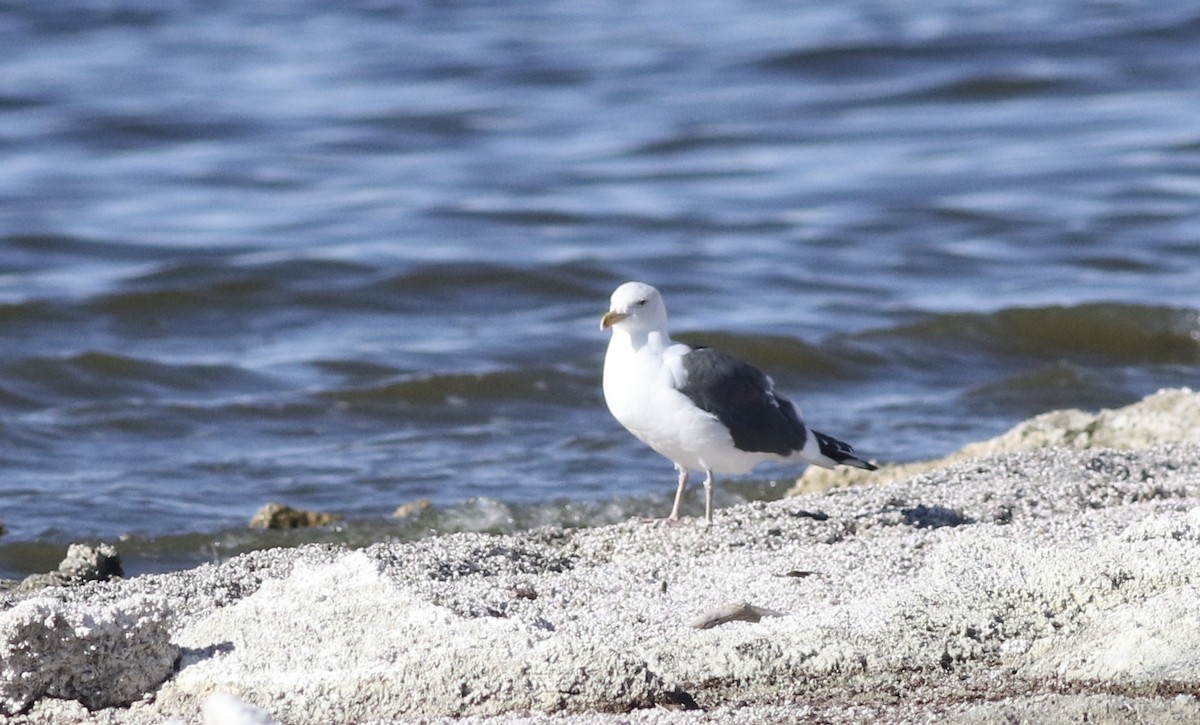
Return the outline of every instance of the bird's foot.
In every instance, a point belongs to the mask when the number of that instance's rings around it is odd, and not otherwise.
[[[687,521],[679,518],[665,518],[645,517],[640,519],[641,523],[648,524],[662,524],[674,528],[682,527],[689,525]]]

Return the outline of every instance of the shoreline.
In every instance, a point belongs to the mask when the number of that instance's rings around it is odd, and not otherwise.
[[[1200,574],[1200,446],[1175,443],[1136,450],[1041,448],[974,457],[878,486],[857,486],[722,509],[709,529],[694,520],[679,528],[630,522],[590,529],[543,528],[511,535],[459,534],[356,550],[324,545],[262,551],[180,572],[0,596],[0,710],[15,723],[325,722],[729,722],[925,722],[932,718],[975,723],[1012,722],[1014,717],[1042,722],[1195,722],[1200,712]],[[745,603],[759,615],[697,629],[696,620]]]

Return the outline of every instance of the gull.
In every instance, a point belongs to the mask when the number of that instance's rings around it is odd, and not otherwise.
[[[678,523],[681,501],[691,470],[705,472],[705,523],[711,524],[714,474],[742,474],[764,461],[804,462],[831,469],[839,464],[873,471],[877,467],[856,455],[851,445],[806,427],[793,403],[776,392],[772,379],[751,364],[716,349],[673,342],[668,332],[666,307],[660,292],[651,285],[627,281],[612,293],[609,309],[600,320],[601,330],[612,329],[603,369],[603,392],[609,412],[635,437],[672,462],[678,474],[677,490],[668,523]]]

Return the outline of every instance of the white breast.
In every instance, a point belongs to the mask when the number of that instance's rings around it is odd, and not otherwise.
[[[673,462],[698,471],[709,468],[719,473],[742,473],[771,456],[737,450],[727,429],[715,416],[698,408],[675,388],[684,382],[678,379],[682,372],[676,356],[648,344],[634,350],[627,336],[614,334],[605,358],[603,387],[606,403],[613,416],[636,437]]]

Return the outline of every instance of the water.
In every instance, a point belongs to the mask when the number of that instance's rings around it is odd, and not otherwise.
[[[69,541],[118,541],[129,574],[178,568],[256,547],[322,540],[356,543],[463,529],[500,531],[549,523],[589,525],[667,511],[674,484],[669,465],[623,432],[605,411],[598,384],[606,337],[596,327],[612,288],[629,278],[663,288],[679,338],[722,346],[764,366],[816,424],[882,461],[935,457],[1050,408],[1122,406],[1164,386],[1195,385],[1200,344],[1200,12],[1182,3],[1052,1],[1031,6],[958,0],[900,5],[861,0],[847,2],[505,3],[278,2],[267,4],[0,1],[0,521],[0,578],[52,568]],[[244,526],[258,506],[272,500],[344,514],[343,525],[313,532],[254,533]],[[782,494],[798,470],[767,466],[719,488],[717,505]],[[390,519],[394,507],[424,497],[435,507],[408,521]]]

